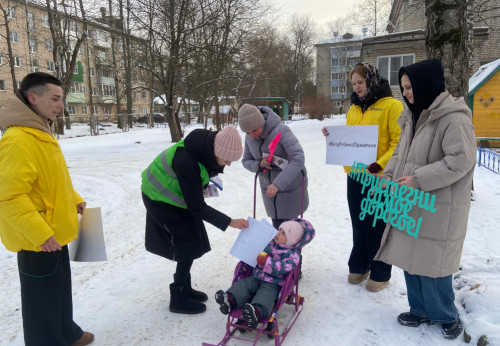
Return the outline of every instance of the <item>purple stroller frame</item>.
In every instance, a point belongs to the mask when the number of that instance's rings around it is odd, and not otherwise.
[[[299,282],[301,270],[301,262],[294,270],[287,275],[285,282],[279,293],[277,301],[270,317],[260,320],[258,326],[253,329],[245,325],[237,324],[237,320],[245,320],[242,316],[241,309],[234,309],[228,314],[225,334],[222,340],[218,344],[202,343],[205,346],[220,346],[225,345],[231,339],[235,339],[249,342],[253,342],[253,346],[257,344],[262,334],[267,334],[269,338],[274,338],[275,346],[281,346],[302,310],[304,302],[304,298],[298,294]],[[293,305],[295,312],[285,327],[281,332],[277,320],[277,315],[284,304]],[[252,274],[253,268],[240,260],[235,269],[232,284]],[[248,332],[258,332],[254,339],[242,337],[246,334],[241,333],[237,336],[235,335],[237,330],[245,329]],[[303,215],[304,187],[305,176],[303,173],[302,180],[302,184],[301,219]],[[253,216],[255,219],[256,201],[256,185],[258,172],[255,177],[254,188],[254,211]]]

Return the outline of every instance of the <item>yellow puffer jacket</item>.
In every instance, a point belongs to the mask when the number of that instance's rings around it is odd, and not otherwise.
[[[0,141],[0,237],[2,242],[9,251],[17,252],[21,250],[41,251],[40,245],[53,235],[62,246],[67,244],[76,238],[78,233],[78,220],[76,206],[84,200],[74,191],[67,166],[61,150],[55,136],[34,127],[18,126],[11,125],[21,119],[31,118],[31,121],[39,122],[39,117],[19,100],[11,100],[12,102],[2,110],[0,126],[8,128]],[[24,121],[27,125],[31,123]]]
[[[384,169],[391,157],[395,148],[399,141],[401,130],[397,120],[404,108],[401,102],[391,97],[385,97],[380,99],[369,107],[364,113],[359,105],[352,105],[348,111],[346,125],[350,126],[363,125],[378,125],[378,137],[377,158],[376,162]],[[346,173],[350,172],[352,166],[343,166]]]

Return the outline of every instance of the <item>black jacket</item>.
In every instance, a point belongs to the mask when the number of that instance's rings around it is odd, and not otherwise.
[[[200,168],[198,162],[206,167],[211,177],[223,172],[223,168],[217,164],[214,153],[214,143],[216,132],[202,129],[198,129],[191,132],[185,139],[184,143],[185,147],[177,149],[172,162],[172,167],[177,176],[188,209],[183,209],[163,202],[153,201],[143,194],[143,200],[147,210],[146,227],[146,250],[172,260],[181,261],[198,258],[211,249],[207,233],[203,221],[206,221],[223,230],[227,228],[230,222],[231,218],[215,209],[205,203],[201,186]]]

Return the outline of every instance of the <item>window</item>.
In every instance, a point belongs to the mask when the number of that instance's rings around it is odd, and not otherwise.
[[[341,108],[342,106],[342,101],[336,101],[335,100],[334,105],[336,108]]]
[[[340,60],[338,59],[331,59],[331,65],[332,67],[336,67],[340,66]]]
[[[98,115],[99,114],[98,110],[98,106],[93,106],[93,111],[94,115]]]
[[[407,55],[403,55],[383,56],[377,58],[377,67],[381,76],[389,81],[391,86],[398,86],[399,84],[398,78],[399,70],[402,66],[406,66],[415,63],[415,54],[409,54]]]
[[[114,86],[110,85],[102,85],[102,95],[105,96],[115,96],[115,90]]]
[[[53,61],[47,61],[47,70],[51,72],[55,72],[55,65]]]
[[[93,68],[89,68],[89,72],[90,76],[95,76],[95,69]]]
[[[344,93],[345,91],[345,87],[343,86],[333,86],[332,89],[332,93],[336,94],[339,93]]]
[[[30,30],[34,30],[35,28],[35,22],[34,13],[32,13],[28,12],[27,16],[28,22],[28,29]]]
[[[148,114],[148,108],[146,107],[142,107],[142,114]]]
[[[83,115],[87,115],[87,106],[85,104],[81,104],[81,108],[82,112]]]
[[[16,81],[16,88],[19,89],[21,88],[21,81]]]
[[[88,47],[87,52],[88,57],[93,57],[92,50],[89,48]]]
[[[331,78],[333,80],[347,80],[348,78],[348,74],[346,73],[332,73]]]
[[[71,115],[75,115],[76,113],[76,106],[74,105],[69,105],[68,108],[68,113]]]
[[[92,88],[92,94],[93,96],[97,96],[98,95],[97,90],[97,88],[93,87]]]
[[[17,56],[14,56],[14,66],[18,67],[22,66],[21,63],[21,57]]]
[[[16,7],[10,7],[9,5],[8,12],[8,18],[13,18],[13,19],[17,18],[16,11]]]
[[[39,67],[38,60],[36,59],[32,59],[31,62],[31,71],[33,72],[37,72],[39,71]]]
[[[146,97],[146,92],[144,91],[143,90],[141,94],[142,98],[142,99],[146,99],[147,95]]]
[[[12,43],[18,43],[18,33],[14,31],[11,31],[10,34],[10,39]]]
[[[79,73],[78,68],[78,64],[75,64],[73,71],[73,74],[78,74]]]
[[[5,80],[0,80],[0,90],[5,91],[6,89]]]
[[[357,65],[359,62],[360,64],[360,59],[349,59],[349,65],[353,67]]]
[[[49,17],[47,16],[43,16],[42,19],[42,26],[48,28],[50,27],[49,22]]]
[[[32,53],[36,53],[37,51],[37,41],[36,36],[32,35],[29,35],[29,42],[30,52]]]
[[[0,54],[0,65],[2,65],[2,56]]]
[[[46,39],[45,42],[45,46],[48,51],[52,51],[53,49],[53,44],[52,40],[48,39]]]
[[[72,82],[70,90],[71,93],[76,94],[83,94],[84,92],[84,90],[83,83],[77,82]]]

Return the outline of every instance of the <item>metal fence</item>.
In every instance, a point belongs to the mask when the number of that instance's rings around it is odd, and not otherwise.
[[[478,147],[478,166],[483,167],[494,172],[498,174],[500,174],[500,154],[491,150],[480,147]]]

